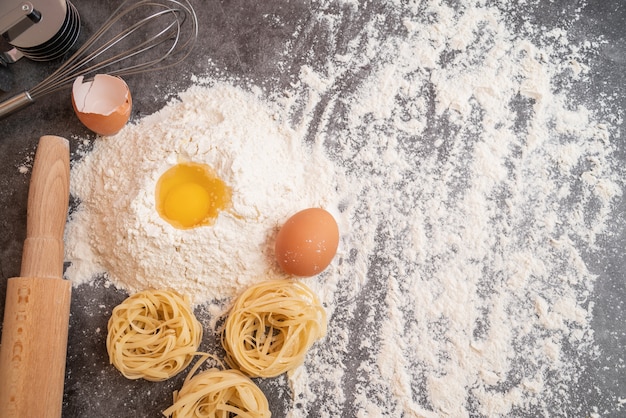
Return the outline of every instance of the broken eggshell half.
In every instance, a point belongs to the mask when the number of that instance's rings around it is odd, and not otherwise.
[[[129,120],[132,107],[132,101],[130,91],[126,83],[119,77],[103,74],[97,74],[92,80],[84,81],[84,77],[80,76],[74,81],[72,91],[72,104],[78,118],[87,128],[96,133],[105,136],[113,135],[120,131]]]

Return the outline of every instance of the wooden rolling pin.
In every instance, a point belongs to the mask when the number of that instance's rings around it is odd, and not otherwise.
[[[27,232],[22,255],[21,276],[8,279],[4,317],[0,349],[0,418],[34,418],[61,417],[71,295],[71,283],[62,279],[64,254],[63,237],[69,202],[69,142],[64,138],[53,136],[42,136],[38,144],[29,188],[27,212]]]

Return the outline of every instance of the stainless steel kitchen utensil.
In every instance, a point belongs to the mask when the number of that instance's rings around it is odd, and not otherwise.
[[[5,63],[12,63],[23,56],[36,61],[46,61],[60,58],[69,52],[77,40],[80,32],[80,18],[75,7],[68,0],[1,0],[0,5],[0,34],[5,42],[14,48],[7,52],[3,50],[0,59]]]
[[[102,72],[112,75],[124,76],[167,68],[179,63],[189,55],[197,38],[198,26],[196,13],[188,0],[125,0],[90,38],[52,74],[31,89],[10,98],[0,104],[0,119],[31,104],[36,100],[46,95],[69,87],[78,76],[87,76]]]

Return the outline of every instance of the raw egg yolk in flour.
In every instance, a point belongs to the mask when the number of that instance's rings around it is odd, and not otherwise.
[[[160,178],[156,186],[156,207],[160,216],[173,226],[179,229],[188,229],[201,226],[212,225],[215,221],[220,211],[225,209],[230,205],[231,197],[231,190],[222,180],[218,178],[210,167],[204,164],[194,163],[181,163],[167,170]]]
[[[275,243],[275,256],[278,263],[285,272],[297,276],[306,277],[315,275],[321,272],[330,264],[336,253],[339,241],[339,232],[337,223],[333,216],[325,210],[320,208],[309,208],[296,213],[288,219],[278,232]]]

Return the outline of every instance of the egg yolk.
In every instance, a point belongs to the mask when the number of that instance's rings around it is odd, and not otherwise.
[[[162,175],[157,183],[156,192],[156,207],[160,216],[173,226],[179,229],[188,229],[213,224],[220,212],[229,206],[231,198],[231,190],[222,180],[218,178],[208,165],[195,163],[181,163],[171,168]]]

